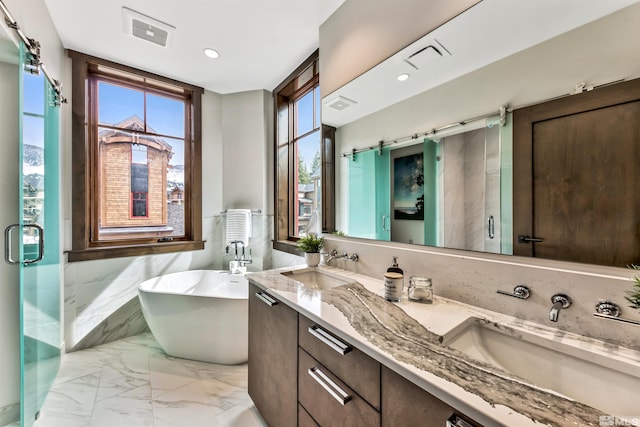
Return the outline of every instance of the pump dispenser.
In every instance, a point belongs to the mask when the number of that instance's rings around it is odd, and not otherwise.
[[[384,276],[385,292],[385,299],[395,302],[400,301],[402,295],[404,284],[404,279],[403,270],[399,266],[397,262],[397,257],[393,257],[393,261],[392,265],[388,269]]]

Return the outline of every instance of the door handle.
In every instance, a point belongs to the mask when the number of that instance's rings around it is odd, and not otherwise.
[[[32,224],[26,224],[22,227],[27,228],[35,228],[38,232],[38,255],[36,259],[23,260],[23,263],[26,265],[34,264],[40,261],[44,258],[44,229],[39,225],[34,223]]]
[[[341,355],[345,355],[353,349],[348,345],[339,340],[328,333],[318,325],[316,325],[308,328],[308,332],[326,345],[334,350]]]
[[[13,258],[11,241],[12,241],[13,230],[20,228],[20,224],[12,224],[5,228],[5,261],[9,264],[14,265],[22,263],[26,265],[34,264],[40,261],[44,258],[44,230],[39,224],[26,224],[21,227],[25,228],[35,228],[38,232],[38,256],[34,259],[24,260],[17,260]]]
[[[335,399],[343,406],[353,399],[352,397],[343,390],[333,381],[317,367],[313,367],[308,369],[308,374],[321,386]]]
[[[495,220],[493,215],[490,215],[488,219],[488,235],[489,239],[494,239],[495,237]]]
[[[543,242],[543,239],[541,238],[532,237],[528,235],[518,235],[518,242],[521,243],[536,243]]]
[[[385,233],[386,232],[390,231],[389,222],[390,216],[386,213],[382,215],[382,229]]]
[[[20,224],[12,224],[5,228],[4,234],[5,236],[5,260],[8,264],[15,265],[21,262],[18,260],[14,260],[12,256],[12,247],[11,243],[12,239],[12,234],[13,230],[20,227]]]
[[[255,296],[264,303],[270,306],[274,306],[278,303],[275,299],[271,297],[267,294],[263,292],[257,292],[256,291]]]

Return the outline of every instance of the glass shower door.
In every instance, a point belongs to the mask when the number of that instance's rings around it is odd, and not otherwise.
[[[385,147],[381,152],[371,150],[356,154],[355,159],[349,159],[349,213],[347,234],[352,237],[358,237],[389,241],[391,236],[390,229],[391,224],[390,209],[390,155],[389,148]]]
[[[59,184],[59,112],[55,92],[43,74],[32,74],[35,68],[25,64],[29,58],[25,47],[21,44],[20,85],[20,197],[20,223],[11,230],[19,235],[18,255],[13,261],[20,265],[20,313],[21,389],[21,426],[32,426],[37,418],[46,396],[59,368],[61,347],[60,318],[60,258],[59,229],[60,225]]]

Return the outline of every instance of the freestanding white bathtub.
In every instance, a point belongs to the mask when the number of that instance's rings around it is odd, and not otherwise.
[[[243,274],[231,274],[225,271],[195,270],[165,275],[148,280],[139,285],[138,292],[143,315],[152,333],[164,351],[170,356],[221,364],[237,364],[246,362],[248,358],[248,282]]]

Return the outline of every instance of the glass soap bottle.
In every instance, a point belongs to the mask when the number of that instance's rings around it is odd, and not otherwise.
[[[385,299],[389,301],[396,302],[400,301],[402,295],[404,284],[404,277],[403,270],[398,266],[397,257],[393,257],[393,263],[387,270],[384,276]]]

